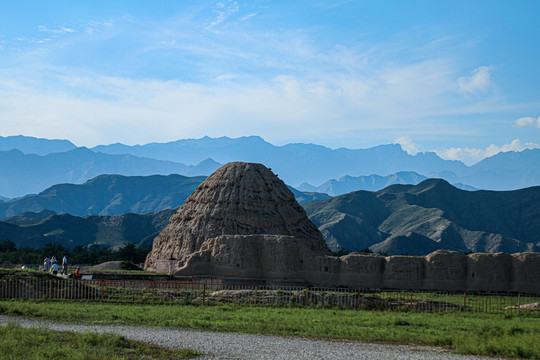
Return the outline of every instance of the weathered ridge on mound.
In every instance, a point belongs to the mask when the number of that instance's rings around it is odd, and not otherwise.
[[[169,225],[155,238],[153,248],[145,261],[145,269],[156,269],[156,260],[173,260],[175,269],[187,271],[186,264],[194,261],[206,263],[210,262],[245,269],[259,268],[259,260],[263,263],[264,259],[294,253],[305,252],[311,256],[330,254],[318,228],[308,219],[304,210],[296,201],[293,194],[287,187],[272,171],[261,164],[238,162],[232,162],[220,168],[199,185],[194,192],[171,218]],[[228,256],[219,250],[226,251],[232,247],[237,247],[242,243],[242,252],[251,258],[249,262],[244,257]],[[280,260],[280,264],[268,265],[268,271],[278,270],[287,271],[287,266]]]

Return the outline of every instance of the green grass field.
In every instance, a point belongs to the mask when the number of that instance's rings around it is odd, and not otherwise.
[[[458,353],[517,358],[540,359],[540,316],[539,312],[520,314],[493,314],[462,312],[439,312],[433,313],[397,311],[390,312],[380,311],[274,307],[256,307],[232,305],[203,306],[187,305],[118,305],[76,302],[13,301],[0,301],[0,314],[13,315],[78,322],[126,324],[149,326],[202,329],[215,331],[294,336],[352,339],[371,342],[385,342],[440,346],[453,349]]]
[[[119,360],[153,359],[157,360],[174,359],[188,359],[199,354],[190,350],[172,350],[127,339],[119,335],[107,334],[102,335],[90,332],[76,335],[68,332],[56,332],[37,329],[26,329],[11,324],[6,326],[0,326],[0,359],[13,360],[25,359],[30,360],[56,359],[89,360],[114,359]]]

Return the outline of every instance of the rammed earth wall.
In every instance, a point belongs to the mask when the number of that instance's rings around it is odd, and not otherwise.
[[[455,291],[514,292],[533,294],[540,294],[540,253],[522,253],[514,254],[494,253],[477,253],[466,255],[458,252],[439,250],[424,257],[406,256],[393,256],[387,257],[358,254],[351,254],[340,258],[334,257],[316,257],[307,262],[304,258],[300,270],[297,263],[293,271],[288,272],[281,261],[273,262],[281,265],[274,268],[273,264],[267,264],[263,272],[251,263],[244,267],[242,263],[230,264],[209,258],[178,270],[168,261],[158,261],[158,271],[168,272],[172,270],[179,275],[191,276],[196,275],[209,275],[244,278],[248,277],[268,280],[275,279],[305,280],[313,286],[342,286],[354,288],[421,289],[428,290]]]
[[[396,289],[423,289],[457,291],[518,292],[536,294],[540,294],[540,253],[521,253],[515,254],[493,253],[476,253],[468,255],[456,252],[440,250],[423,257],[403,256],[384,257],[355,254],[348,255],[340,258],[338,267],[334,266],[326,268],[327,260],[318,257],[319,271],[307,274],[306,280],[314,284],[323,285],[334,285],[360,288],[365,287],[372,287]],[[320,276],[321,273],[329,275]]]

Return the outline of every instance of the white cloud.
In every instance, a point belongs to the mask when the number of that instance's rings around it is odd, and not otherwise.
[[[256,16],[258,14],[254,13],[250,13],[246,15],[241,18],[242,21],[245,21],[250,19]]]
[[[215,26],[224,22],[231,16],[239,12],[239,7],[237,1],[226,0],[219,2],[214,6],[213,10],[217,15],[215,19],[211,24],[211,27]]]
[[[88,34],[92,34],[98,31],[103,28],[110,27],[111,27],[115,24],[112,20],[108,20],[110,21],[98,22],[92,21],[87,23],[84,27],[84,31]]]
[[[419,146],[412,141],[408,136],[404,136],[400,137],[394,141],[394,144],[400,144],[403,150],[407,152],[408,154],[412,155],[416,155],[420,150]]]
[[[515,126],[520,127],[531,126],[535,126],[538,128],[540,128],[540,117],[539,117],[536,119],[532,117],[522,117],[515,121]]]
[[[462,77],[458,79],[458,84],[460,89],[462,93],[467,94],[472,94],[484,92],[486,90],[491,86],[491,82],[490,69],[488,66],[481,66],[474,70],[471,76],[467,77]]]
[[[442,158],[448,160],[459,160],[468,165],[472,165],[477,162],[485,158],[490,157],[499,153],[513,151],[519,152],[528,149],[533,149],[540,148],[540,145],[535,143],[524,143],[518,139],[514,139],[511,143],[500,146],[493,144],[490,145],[484,149],[472,148],[451,148],[439,150],[433,150]]]
[[[72,33],[76,32],[74,29],[60,26],[61,27],[55,28],[49,28],[43,25],[41,25],[37,27],[38,31],[42,32],[46,32],[54,34]]]

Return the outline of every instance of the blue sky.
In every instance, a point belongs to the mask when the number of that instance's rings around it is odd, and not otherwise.
[[[90,146],[118,142],[129,144],[170,141],[185,138],[258,135],[275,144],[311,142],[332,147],[362,148],[397,142],[410,152],[435,151],[444,158],[463,160],[470,164],[495,152],[540,147],[540,37],[540,1],[202,1],[5,1],[0,4],[0,136],[23,135],[51,138],[66,138],[79,145]]]

